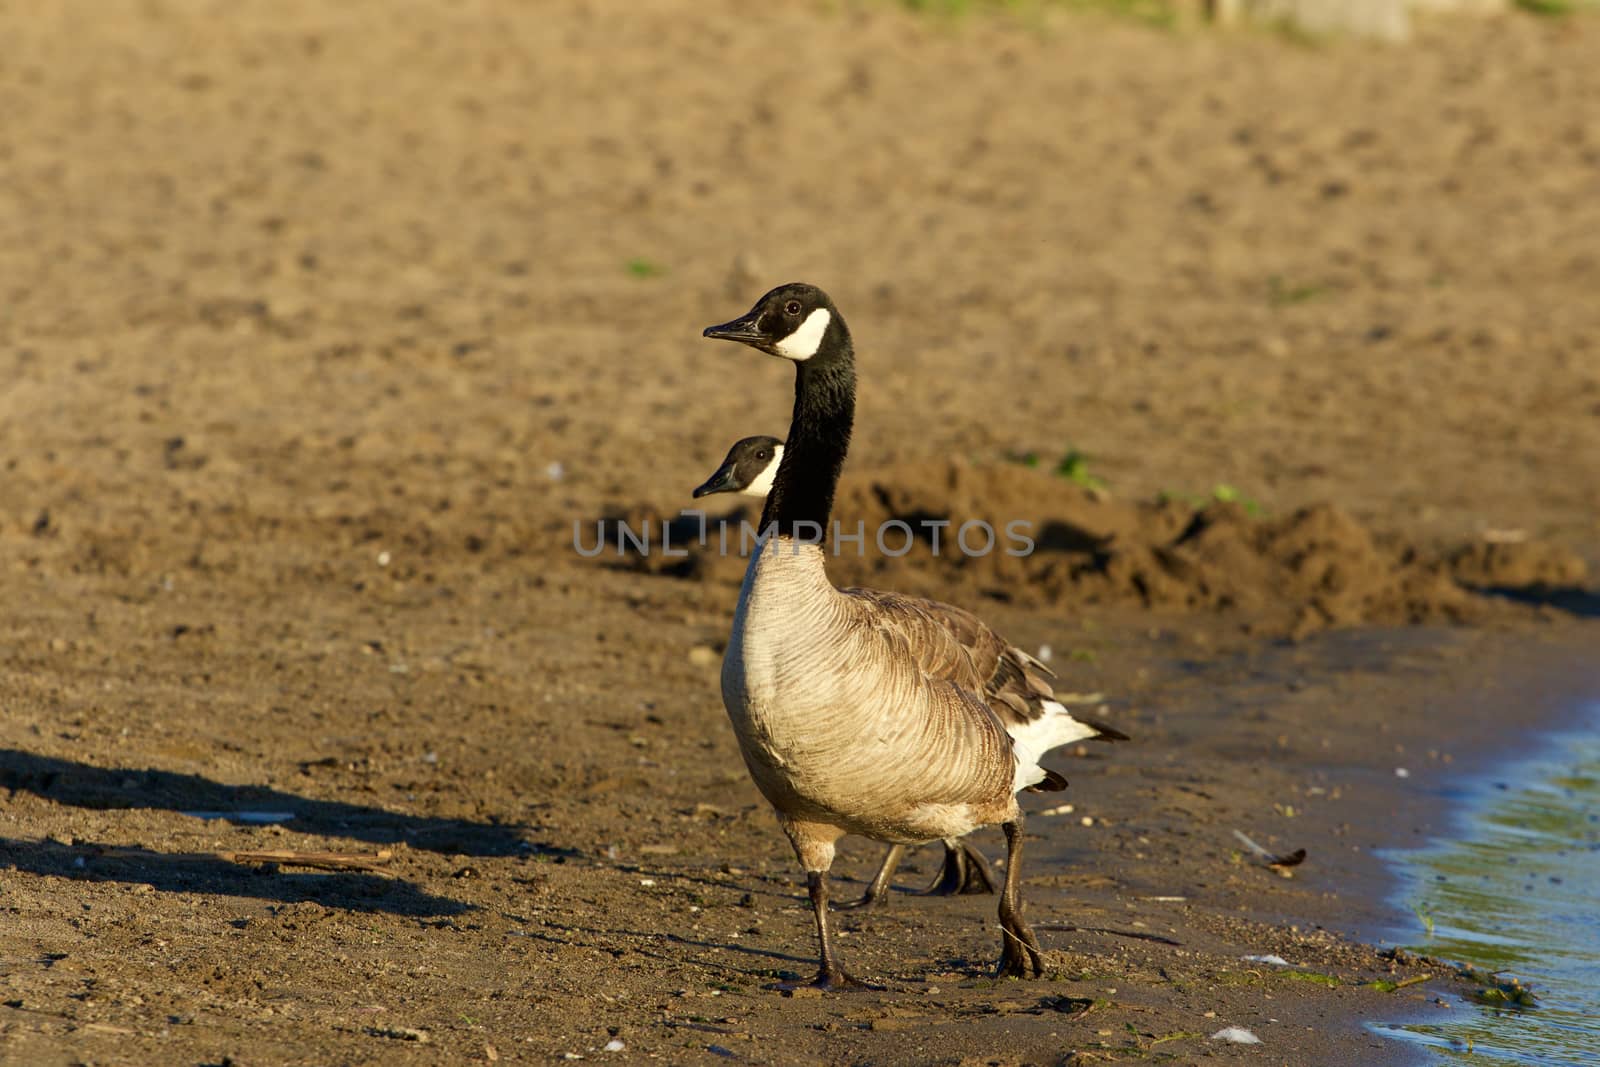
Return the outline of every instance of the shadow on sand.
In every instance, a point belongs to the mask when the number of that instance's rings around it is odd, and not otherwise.
[[[1548,607],[1581,618],[1600,618],[1600,592],[1575,586],[1561,586],[1555,587],[1535,585],[1522,587],[1512,586],[1470,586],[1473,592],[1486,596],[1497,597],[1523,604],[1538,607]]]
[[[407,881],[375,874],[355,873],[284,873],[269,867],[254,868],[233,863],[214,855],[190,853],[168,854],[137,847],[106,846],[93,843],[62,844],[53,840],[35,841],[0,838],[0,862],[35,874],[91,882],[112,882],[149,885],[157,890],[278,900],[287,903],[312,902],[344,910],[414,916],[456,915],[473,910],[473,906],[426,893]]]
[[[157,809],[178,812],[234,813],[252,811],[292,813],[295,831],[382,844],[406,843],[411,848],[443,853],[482,856],[513,855],[526,848],[519,826],[399,814],[380,808],[306,798],[267,787],[224,785],[196,775],[153,769],[111,769],[10,749],[0,749],[0,789],[29,792],[56,804],[99,810]]]

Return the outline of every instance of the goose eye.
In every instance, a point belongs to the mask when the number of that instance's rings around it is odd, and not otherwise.
[[[771,452],[765,449],[763,449],[758,451],[756,455],[758,459],[766,459],[770,458]]]
[[[787,302],[784,309],[786,314],[793,316],[798,315],[801,310],[801,303],[795,300]]]

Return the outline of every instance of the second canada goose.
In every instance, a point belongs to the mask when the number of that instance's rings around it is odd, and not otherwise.
[[[1040,716],[1044,702],[1054,703],[1075,727],[1061,721],[1055,747],[1082,740],[1119,741],[1128,737],[1104,723],[1073,717],[1056,701],[1049,680],[1054,674],[1039,661],[1006,641],[969,612],[925,598],[905,597],[945,627],[960,643],[985,681],[984,698],[1010,733]],[[692,492],[695,498],[717,493],[735,493],[764,499],[771,489],[785,449],[778,437],[751,436],[734,443],[716,472]],[[945,838],[942,870],[928,889],[913,892],[923,895],[994,892],[995,884],[986,860],[971,844]],[[861,899],[841,907],[875,906],[889,901],[889,882],[906,846],[893,844]],[[844,592],[872,596],[870,591],[848,590]]]
[[[692,492],[694,499],[716,493],[731,492],[765,499],[771,488],[784,451],[783,443],[777,438],[768,436],[752,436],[740,440],[732,446],[716,472]]]
[[[1043,954],[1023,915],[1020,898],[1021,812],[1015,793],[1031,786],[1063,788],[1066,780],[1038,765],[1064,723],[1078,726],[1056,702],[1016,702],[1033,716],[1027,726],[1009,730],[985,699],[986,681],[972,650],[989,647],[987,626],[967,644],[915,599],[876,591],[836,589],[826,576],[823,548],[815,539],[829,528],[833,498],[853,427],[855,392],[854,353],[849,331],[829,297],[813,285],[789,284],[770,291],[739,319],[704,330],[707,337],[733,340],[796,364],[795,404],[789,437],[764,508],[760,529],[769,537],[747,566],[722,670],[723,699],[752,779],[774,808],[805,872],[817,926],[821,960],[815,984],[827,989],[858,985],[837,962],[830,937],[827,876],[838,839],[849,832],[899,845],[962,837],[981,826],[1001,824],[1008,844],[1005,877],[999,903],[1002,944],[998,974],[1042,976]],[[1034,665],[1009,658],[1004,647],[989,650],[1001,670],[1019,672],[1025,686]]]

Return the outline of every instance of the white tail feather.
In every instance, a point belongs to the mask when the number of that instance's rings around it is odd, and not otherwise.
[[[1061,703],[1047,700],[1042,703],[1044,714],[1033,722],[1008,729],[1017,765],[1014,781],[1014,791],[1018,791],[1044,780],[1046,775],[1038,762],[1050,751],[1063,745],[1095,737],[1100,731],[1075,719]]]

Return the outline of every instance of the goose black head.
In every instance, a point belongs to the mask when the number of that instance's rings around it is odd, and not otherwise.
[[[704,483],[692,492],[695,498],[716,493],[731,492],[762,498],[769,492],[784,449],[783,443],[778,438],[767,436],[752,436],[739,441],[732,446],[719,469]]]
[[[848,351],[850,335],[828,295],[817,287],[802,283],[791,283],[775,288],[766,294],[743,316],[727,323],[706,328],[703,332],[705,337],[736,341],[770,354],[799,363]]]

